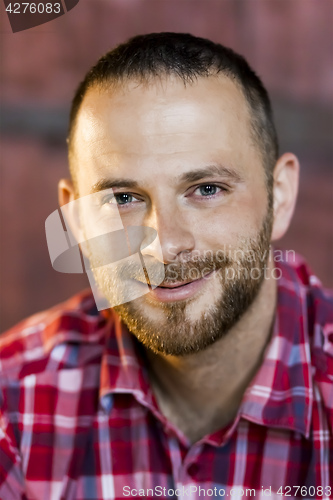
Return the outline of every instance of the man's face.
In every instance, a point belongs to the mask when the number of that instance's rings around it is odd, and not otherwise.
[[[162,255],[153,244],[147,250],[151,273],[150,277],[154,275],[154,266],[165,264],[165,277],[160,286],[134,300],[113,308],[142,343],[156,352],[178,355],[199,351],[214,342],[230,330],[248,308],[259,292],[263,279],[263,270],[269,252],[272,218],[261,155],[251,136],[250,116],[245,99],[236,85],[226,77],[200,78],[185,87],[182,81],[170,78],[145,85],[132,82],[109,91],[94,89],[88,91],[79,114],[74,146],[79,196],[89,195],[95,185],[108,186],[100,181],[118,182],[113,189],[114,197],[104,205],[104,219],[119,211],[123,226],[149,226],[157,231]],[[98,285],[111,304],[117,292],[117,278],[108,266],[94,268],[94,275]],[[89,217],[82,217],[87,240],[95,233]],[[93,268],[100,262],[100,256],[88,247],[89,259]],[[126,180],[127,184],[120,184],[118,180]]]

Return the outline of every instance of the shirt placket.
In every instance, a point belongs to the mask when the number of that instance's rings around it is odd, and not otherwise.
[[[174,482],[174,488],[177,492],[175,497],[182,500],[189,499],[195,500],[197,496],[198,483],[192,478],[198,470],[198,463],[197,465],[198,458],[202,451],[203,443],[197,443],[190,447],[185,456],[185,458],[182,457],[181,445],[176,435],[169,433],[167,435],[167,443],[172,469],[172,474]]]

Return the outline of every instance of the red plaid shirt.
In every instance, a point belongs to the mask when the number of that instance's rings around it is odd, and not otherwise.
[[[297,263],[279,263],[282,274],[278,287],[278,303],[274,334],[266,350],[262,365],[246,391],[237,415],[232,424],[189,445],[184,435],[167,420],[160,411],[149,384],[143,348],[112,311],[97,313],[90,291],[86,291],[47,311],[36,315],[14,327],[1,338],[0,465],[0,500],[28,499],[41,500],[108,500],[130,498],[134,496],[172,498],[233,497],[326,499],[333,498],[333,330],[332,303],[303,261],[297,257]]]

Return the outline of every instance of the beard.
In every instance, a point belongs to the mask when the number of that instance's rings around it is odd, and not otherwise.
[[[133,266],[123,266],[117,275],[106,266],[97,268],[98,257],[87,247],[88,257],[97,286],[110,304],[118,303],[113,308],[130,331],[142,345],[156,353],[167,355],[183,356],[203,350],[227,334],[236,324],[249,308],[257,296],[265,278],[270,250],[270,242],[273,218],[271,202],[261,227],[255,237],[242,239],[237,248],[227,251],[221,249],[215,252],[209,251],[209,257],[205,255],[164,265],[164,277],[162,285],[188,281],[202,277],[207,280],[214,280],[215,289],[206,302],[197,319],[192,316],[198,316],[198,302],[201,292],[207,295],[207,283],[203,284],[202,289],[191,298],[170,302],[163,302],[152,304],[146,294],[123,304],[120,299],[123,287],[119,286],[119,276],[126,274],[134,278],[140,275]],[[153,264],[149,269],[148,276],[151,281],[155,274],[157,279],[160,274],[160,262],[155,271]]]

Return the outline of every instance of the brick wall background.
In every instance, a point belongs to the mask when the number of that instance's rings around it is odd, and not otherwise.
[[[52,270],[45,241],[44,224],[46,217],[57,208],[57,180],[68,173],[65,144],[68,110],[75,87],[84,74],[102,53],[133,35],[153,31],[183,31],[210,38],[231,47],[244,55],[262,78],[272,97],[282,152],[288,150],[295,152],[301,160],[302,174],[298,204],[290,230],[280,243],[280,247],[295,249],[306,257],[313,269],[326,286],[333,286],[332,245],[332,186],[333,50],[333,3],[329,0],[246,0],[82,0],[72,11],[48,24],[12,35],[1,1],[2,76],[1,81],[2,112],[1,181],[1,330],[5,330],[25,317],[65,299],[88,284],[85,276],[60,274]]]

